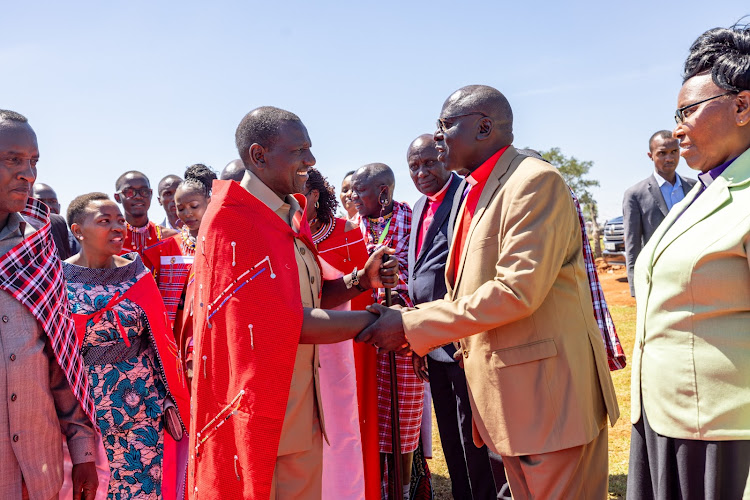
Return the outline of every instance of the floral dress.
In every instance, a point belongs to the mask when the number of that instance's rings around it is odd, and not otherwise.
[[[70,301],[73,313],[86,315],[102,311],[100,315],[88,320],[81,351],[87,370],[97,412],[97,422],[101,432],[111,474],[108,489],[108,499],[161,499],[163,440],[162,410],[166,392],[153,346],[146,316],[140,306],[126,299],[117,302],[117,292],[121,296],[148,271],[135,252],[124,256],[133,261],[127,265],[113,269],[92,269],[64,263],[63,267]]]

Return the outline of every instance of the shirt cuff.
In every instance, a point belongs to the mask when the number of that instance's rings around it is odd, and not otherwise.
[[[79,438],[68,441],[68,448],[71,460],[74,465],[87,462],[94,462],[96,453],[97,443],[97,437],[87,438]]]
[[[414,309],[410,309],[402,313],[402,323],[405,336],[412,350],[420,356],[424,356],[435,347],[428,344],[424,335],[419,335],[418,331],[420,323],[420,313],[424,314],[424,310]]]

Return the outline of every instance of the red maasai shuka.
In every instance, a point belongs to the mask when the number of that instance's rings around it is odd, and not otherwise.
[[[305,217],[301,219],[299,233],[295,231],[263,203],[234,181],[214,181],[212,199],[202,221],[196,248],[193,321],[194,337],[193,417],[191,421],[188,490],[190,498],[236,498],[268,500],[303,318],[294,240],[300,237],[317,256]],[[302,208],[306,205],[303,195],[295,195]]]
[[[156,350],[157,359],[167,380],[163,381],[176,406],[185,429],[189,429],[190,406],[189,389],[178,356],[178,350],[174,341],[169,321],[159,291],[151,274],[146,273],[122,295],[116,294],[103,308],[92,314],[73,314],[78,344],[80,346],[85,338],[86,326],[89,320],[97,322],[104,312],[123,300],[127,299],[141,307],[146,315]],[[184,469],[179,470],[177,444],[165,431],[164,436],[164,455],[162,461],[162,495],[164,499],[176,499],[178,486],[184,478]],[[118,325],[124,338],[128,338],[118,319]]]
[[[177,313],[177,309],[188,282],[194,260],[194,251],[184,250],[182,234],[177,234],[145,249],[143,253],[150,264],[165,306],[170,322],[174,324]]]
[[[137,252],[141,257],[146,267],[152,269],[152,264],[144,254],[146,248],[155,244],[162,240],[162,232],[163,228],[150,220],[146,226],[147,231],[142,235],[132,230],[128,227],[126,228],[124,241],[121,256],[131,252]]]
[[[36,319],[49,338],[56,360],[65,373],[72,390],[82,407],[97,429],[94,403],[90,393],[87,373],[79,353],[74,324],[71,315],[62,268],[52,236],[48,206],[29,197],[25,210],[20,214],[29,222],[34,222],[33,226],[41,225],[39,229],[0,258],[0,287],[25,306]]]

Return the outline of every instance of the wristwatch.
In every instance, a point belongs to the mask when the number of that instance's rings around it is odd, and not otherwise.
[[[360,292],[364,292],[368,290],[367,289],[361,286],[359,282],[358,269],[359,268],[355,267],[351,274],[351,279],[348,288],[351,288],[352,285],[356,287]]]

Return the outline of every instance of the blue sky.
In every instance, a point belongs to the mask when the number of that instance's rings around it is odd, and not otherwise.
[[[444,99],[460,86],[478,83],[494,86],[506,94],[515,112],[515,145],[542,149],[559,146],[566,155],[595,162],[590,176],[602,184],[594,191],[602,219],[619,215],[623,190],[651,173],[653,164],[646,157],[648,137],[657,129],[672,128],[681,68],[691,42],[707,28],[730,25],[750,11],[748,1],[696,2],[377,2],[214,2],[17,2],[3,5],[3,32],[0,47],[0,107],[25,113],[38,134],[41,156],[37,180],[54,186],[64,207],[76,195],[93,191],[113,192],[115,179],[125,170],[138,169],[150,176],[153,188],[166,173],[182,174],[189,164],[206,163],[218,171],[237,155],[233,131],[246,112],[261,105],[273,105],[297,112],[309,130],[318,167],[338,188],[344,172],[372,162],[385,162],[397,172],[396,198],[413,204],[419,195],[408,176],[405,155],[409,142],[422,133],[433,132]],[[151,218],[160,221],[164,214],[153,200]],[[683,161],[677,172],[695,177]]]

